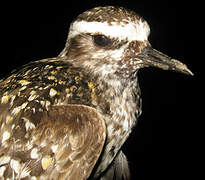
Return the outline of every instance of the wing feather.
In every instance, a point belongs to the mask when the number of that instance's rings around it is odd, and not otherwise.
[[[93,108],[83,105],[76,105],[62,105],[50,106],[48,111],[40,112],[27,116],[22,112],[20,117],[17,119],[22,119],[20,123],[17,124],[24,134],[23,138],[16,137],[15,133],[12,133],[16,127],[5,126],[1,131],[4,135],[4,143],[1,136],[0,153],[0,157],[3,163],[0,167],[0,176],[3,177],[19,179],[23,178],[52,179],[66,179],[79,180],[88,178],[102,151],[106,136],[106,130],[104,121],[101,115]],[[2,122],[6,124],[6,116],[3,112],[0,116]],[[8,131],[10,134],[7,138],[5,132],[5,127],[11,127]],[[38,124],[31,124],[35,120]]]
[[[115,158],[108,168],[100,178],[100,180],[131,180],[130,173],[128,162],[126,157],[122,151],[123,150],[120,150]]]

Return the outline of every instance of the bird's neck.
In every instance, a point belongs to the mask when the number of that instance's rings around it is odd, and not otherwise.
[[[135,124],[136,119],[135,115],[135,111],[141,108],[139,104],[140,98],[140,91],[136,74],[137,72],[130,74],[130,76],[126,76],[120,73],[118,68],[116,68],[115,64],[107,64],[106,62],[90,59],[90,61],[87,61],[79,59],[77,60],[68,60],[74,67],[81,68],[82,72],[89,78],[88,83],[88,85],[91,91],[91,97],[92,101],[91,106],[95,107],[98,111],[104,115],[107,124],[113,122],[120,125],[125,127],[123,128],[127,131],[132,128],[133,124]]]
[[[124,76],[116,71],[116,69],[102,61],[98,62],[90,60],[91,61],[74,61],[70,61],[73,67],[80,68],[81,73],[84,74],[87,79],[83,80],[88,83],[88,90],[86,87],[86,91],[89,90],[91,94],[90,95],[90,100],[89,105],[95,108],[103,117],[105,121],[107,129],[107,136],[104,148],[102,154],[100,163],[94,173],[96,177],[107,168],[107,167],[112,161],[123,144],[128,137],[133,127],[136,123],[137,119],[141,112],[141,108],[140,91],[136,74],[131,75],[130,77]]]
[[[108,165],[110,164],[117,153],[128,137],[134,125],[136,124],[138,116],[141,114],[141,107],[140,90],[138,85],[137,78],[131,81],[128,80],[126,81],[120,78],[116,79],[102,79],[101,77],[98,79],[96,79],[97,84],[97,88],[96,92],[99,92],[98,97],[99,97],[98,102],[96,109],[101,112],[105,120],[106,125],[107,129],[107,136],[105,148],[102,154],[102,163],[100,163],[96,171],[96,177],[107,168]]]
[[[129,119],[126,117],[133,117],[128,120],[135,119],[134,117],[135,111],[138,105],[138,101],[140,98],[139,91],[140,91],[136,74],[137,72],[133,73],[129,76],[125,76],[119,73],[118,69],[114,68],[114,64],[107,64],[101,61],[94,61],[92,60],[88,61],[74,60],[72,64],[76,67],[81,67],[82,71],[86,74],[86,77],[90,77],[88,84],[91,90],[92,94],[92,105],[100,111],[103,115],[108,116],[107,120],[115,116],[116,113],[118,113],[117,118],[113,118],[113,121],[116,121],[116,123],[120,123],[121,119]],[[130,123],[130,128],[132,123]]]
[[[135,79],[131,81],[127,80],[128,81],[121,79],[104,79],[103,82],[104,86],[99,86],[101,92],[102,92],[99,97],[104,101],[106,101],[106,103],[108,107],[104,106],[102,106],[107,108],[103,109],[105,113],[105,114],[109,115],[109,117],[106,122],[107,124],[111,123],[115,123],[121,126],[125,131],[129,131],[132,128],[136,121],[136,111],[141,110],[140,99],[140,91],[137,79],[136,77]],[[109,110],[109,112],[105,111]],[[138,111],[137,114],[139,114]]]

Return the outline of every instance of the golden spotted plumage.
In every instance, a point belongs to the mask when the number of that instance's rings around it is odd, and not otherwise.
[[[117,7],[109,6],[94,8],[87,11],[78,16],[71,26],[65,48],[56,58],[50,58],[29,63],[14,71],[10,75],[0,81],[0,179],[20,179],[43,180],[47,179],[58,180],[83,180],[87,179],[112,180],[129,180],[130,176],[127,159],[120,149],[129,136],[141,113],[141,98],[137,75],[138,69],[149,66],[153,66],[163,69],[176,71],[188,74],[192,74],[190,70],[183,64],[152,48],[148,40],[150,30],[148,24],[143,18],[132,11]]]
[[[33,178],[42,174],[48,174],[56,161],[57,163],[59,158],[65,169],[68,164],[72,165],[76,160],[66,159],[65,151],[63,145],[67,146],[71,145],[67,150],[67,158],[71,158],[68,154],[72,154],[70,148],[74,148],[82,142],[78,142],[80,137],[75,135],[68,137],[67,141],[63,139],[75,130],[74,129],[65,134],[67,131],[64,126],[66,122],[59,123],[56,119],[52,121],[59,128],[55,130],[51,128],[51,123],[48,128],[45,120],[50,114],[52,117],[61,115],[67,113],[68,115],[73,114],[66,111],[74,108],[81,110],[86,109],[89,116],[97,115],[94,109],[83,106],[75,107],[75,105],[69,107],[63,105],[72,104],[82,104],[91,106],[94,93],[94,83],[85,76],[79,68],[74,68],[71,64],[55,59],[48,59],[31,63],[25,66],[19,71],[14,72],[12,75],[2,81],[0,85],[0,125],[1,129],[0,142],[1,171],[2,176],[11,178],[14,176],[20,178],[24,178],[24,176],[28,178]],[[105,137],[105,132],[102,131],[102,134],[95,133],[102,142]],[[103,142],[100,148],[93,158],[97,158],[102,149]],[[59,176],[66,173],[60,173],[55,172],[55,176]],[[60,113],[57,113],[59,107],[63,108]],[[81,136],[85,136],[83,129],[81,132]],[[49,136],[53,136],[50,140],[46,140]],[[104,122],[103,120],[101,126],[104,127]],[[78,112],[74,111],[76,117]],[[75,126],[80,128],[81,124]],[[56,167],[62,168],[60,164]],[[51,112],[53,108],[56,112]],[[75,125],[71,121],[73,128]],[[42,130],[38,129],[44,126]],[[66,117],[62,120],[66,121]],[[51,179],[54,175],[50,175]],[[14,144],[11,147],[10,143]],[[87,133],[92,131],[90,129]],[[79,124],[81,121],[79,118]],[[91,137],[89,141],[92,141]]]

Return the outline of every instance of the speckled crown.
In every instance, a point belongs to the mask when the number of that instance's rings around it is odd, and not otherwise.
[[[81,21],[81,20],[89,22],[94,22],[92,21],[101,22],[105,22],[105,21],[109,23],[109,22],[122,23],[126,24],[130,22],[130,21],[133,22],[140,20],[140,19],[144,21],[144,19],[139,15],[135,13],[135,12],[128,9],[122,7],[106,6],[104,7],[97,7],[86,11],[79,15],[76,19],[77,21]]]

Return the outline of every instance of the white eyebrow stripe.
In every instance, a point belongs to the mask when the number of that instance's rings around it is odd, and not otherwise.
[[[136,24],[132,23],[131,22],[123,26],[122,26],[119,24],[114,24],[110,25],[106,22],[92,22],[80,21],[76,21],[71,25],[70,30],[69,37],[71,38],[79,34],[84,33],[92,33],[90,34],[99,33],[112,38],[120,38],[120,40],[124,40],[127,39],[130,41],[136,40],[140,41],[144,41],[147,40],[149,34],[150,28],[149,30],[149,25],[144,21],[145,22],[140,21],[137,23]]]

